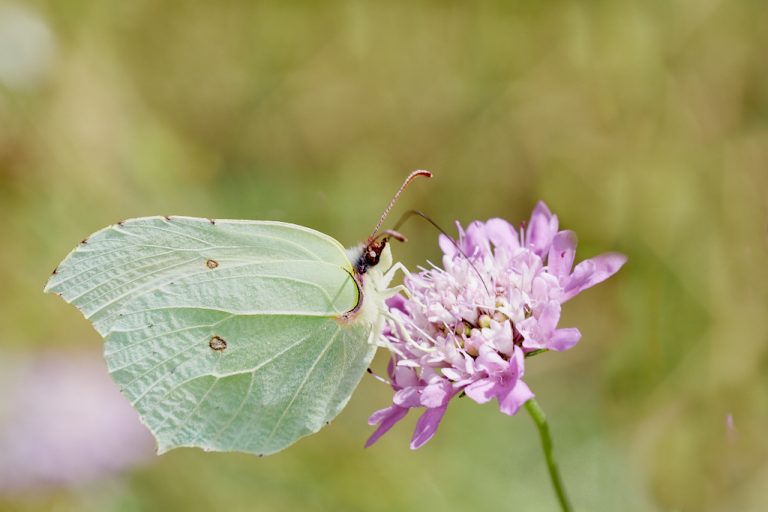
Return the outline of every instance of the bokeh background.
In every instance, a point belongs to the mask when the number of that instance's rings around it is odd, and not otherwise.
[[[452,404],[436,438],[418,452],[407,449],[415,416],[400,424],[372,448],[363,449],[369,412],[389,404],[391,391],[366,377],[348,407],[330,427],[267,459],[182,449],[160,457],[107,376],[100,357],[101,339],[75,309],[41,291],[50,271],[84,236],[119,219],[156,214],[283,220],[318,228],[350,246],[367,235],[402,178],[415,167],[433,170],[435,179],[414,183],[394,213],[418,207],[444,226],[498,215],[519,223],[542,198],[580,238],[580,259],[613,249],[629,254],[629,263],[616,277],[568,303],[562,325],[580,327],[584,338],[572,351],[529,359],[526,378],[550,416],[564,477],[578,511],[768,511],[768,157],[768,3],[756,0],[452,2],[331,2],[0,0],[0,509],[25,511],[222,510],[233,511],[556,510],[533,425],[525,413],[509,419],[494,406],[459,400]],[[415,219],[404,228],[411,242],[395,248],[397,257],[411,268],[439,258],[435,229]]]

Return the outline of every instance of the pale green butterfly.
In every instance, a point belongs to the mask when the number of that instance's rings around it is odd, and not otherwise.
[[[415,171],[408,177],[389,205],[367,242],[347,251],[333,238],[310,228],[282,222],[207,219],[184,217],[146,217],[123,221],[96,232],[74,249],[54,271],[45,289],[77,307],[106,341],[104,353],[109,373],[158,441],[158,454],[183,445],[213,451],[242,451],[261,455],[275,453],[328,424],[346,405],[377,350],[386,312],[385,299],[398,292],[398,287],[388,288],[394,274],[403,265],[393,264],[388,239],[398,233],[389,231],[377,236],[379,228],[400,193],[415,176],[432,176],[428,171]]]

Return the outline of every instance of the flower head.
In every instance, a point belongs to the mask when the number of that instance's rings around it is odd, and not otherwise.
[[[414,408],[426,408],[418,421],[411,445],[415,449],[426,443],[434,434],[452,398],[465,395],[480,404],[496,399],[502,413],[513,415],[533,394],[523,380],[525,355],[538,350],[566,350],[579,341],[581,335],[577,328],[558,328],[562,304],[580,292],[606,279],[619,270],[626,260],[624,254],[608,253],[583,261],[574,267],[576,238],[572,231],[558,231],[558,220],[542,201],[535,208],[527,225],[517,229],[506,221],[498,218],[472,223],[465,230],[458,224],[458,241],[441,234],[439,242],[443,253],[443,268],[433,267],[407,276],[404,283],[409,297],[396,296],[389,300],[389,321],[384,334],[392,353],[388,368],[390,382],[395,392],[392,405],[370,415],[369,424],[379,426],[367,442],[369,446]]]

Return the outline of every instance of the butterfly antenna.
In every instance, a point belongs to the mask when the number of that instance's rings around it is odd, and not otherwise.
[[[455,239],[451,236],[426,214],[418,210],[412,209],[403,214],[395,225],[392,231],[397,232],[398,228],[403,224],[411,217],[415,215],[425,220],[438,230],[442,234],[447,238],[456,249],[466,260],[470,265],[478,276],[490,298],[491,294],[490,291],[481,274],[470,258],[466,254],[458,244]]]
[[[369,238],[369,242],[374,239],[384,221],[387,217],[390,211],[396,202],[400,195],[415,178],[419,176],[423,176],[428,178],[432,178],[432,173],[426,170],[415,170],[405,180],[381,216],[375,228]]]
[[[393,238],[402,243],[406,243],[408,241],[406,236],[401,233],[394,230],[388,229],[382,231],[375,236],[372,240],[377,240],[381,238],[388,240],[391,238]]]

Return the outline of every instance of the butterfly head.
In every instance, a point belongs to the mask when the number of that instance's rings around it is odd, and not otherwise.
[[[405,236],[398,232],[393,230],[385,230],[375,237],[369,238],[367,242],[358,248],[352,259],[354,263],[357,274],[362,277],[368,270],[381,264],[382,273],[392,266],[392,258],[388,243],[391,238],[401,242],[406,242],[407,240]]]

